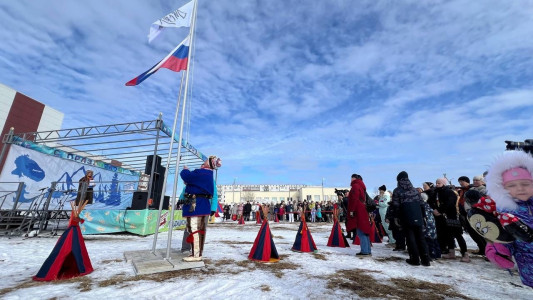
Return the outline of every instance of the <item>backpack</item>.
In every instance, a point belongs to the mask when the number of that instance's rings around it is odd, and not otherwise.
[[[365,191],[366,198],[365,203],[366,208],[367,212],[373,212],[375,210],[377,206],[373,199],[369,196],[369,194]]]

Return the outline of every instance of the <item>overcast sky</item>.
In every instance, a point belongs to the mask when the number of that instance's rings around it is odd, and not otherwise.
[[[325,186],[348,186],[351,173],[360,173],[371,192],[382,184],[394,189],[398,172],[406,170],[416,187],[424,181],[434,181],[444,173],[455,182],[460,175],[472,177],[485,171],[495,156],[506,148],[504,140],[522,141],[533,137],[533,1],[305,1],[199,0],[191,104],[190,143],[207,155],[216,154],[224,160],[219,173],[219,184],[239,183],[294,184],[320,185],[323,177]],[[181,74],[163,69],[136,87],[125,87],[125,83],[153,66],[186,37],[187,29],[168,29],[149,45],[147,37],[151,23],[183,5],[188,1],[97,0],[85,1],[50,0],[24,1],[0,0],[0,82],[64,113],[63,128],[120,123],[155,119],[161,111],[166,124],[172,124]]]

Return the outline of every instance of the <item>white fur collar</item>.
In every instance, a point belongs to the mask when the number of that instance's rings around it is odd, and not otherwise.
[[[533,157],[522,151],[507,151],[497,158],[491,167],[486,178],[487,190],[489,195],[496,203],[496,207],[498,211],[503,210],[508,210],[513,211],[518,209],[517,200],[512,198],[508,192],[503,186],[502,173],[510,168],[521,167],[526,168],[533,175]]]

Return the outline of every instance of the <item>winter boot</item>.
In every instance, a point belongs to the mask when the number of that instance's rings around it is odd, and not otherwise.
[[[406,262],[411,265],[416,266],[420,266],[420,262],[418,261],[413,260],[415,259],[406,259]]]
[[[455,251],[450,251],[448,254],[442,255],[442,258],[447,259],[454,259],[456,258]]]
[[[421,260],[422,267],[423,266],[430,266],[430,257],[427,255],[422,255]]]
[[[183,261],[188,262],[195,262],[202,261],[202,257],[188,256],[190,257],[185,257],[184,256]]]
[[[461,260],[459,261],[463,262],[468,263],[472,260],[470,260],[468,252],[467,252],[463,254]]]

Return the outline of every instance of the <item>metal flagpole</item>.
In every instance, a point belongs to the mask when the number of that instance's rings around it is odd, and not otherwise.
[[[178,115],[181,99],[182,88],[183,86],[184,74],[182,71],[182,78],[181,76],[180,86],[177,104],[175,112],[173,125],[172,130],[172,134],[170,143],[169,152],[167,158],[166,166],[166,170],[163,181],[163,185],[161,194],[160,198],[158,215],[156,224],[156,228],[154,236],[153,244],[151,253],[155,255],[156,245],[158,237],[158,233],[159,229],[161,216],[166,188],[166,184],[168,176],[169,171],[170,171],[169,167],[173,148],[174,137],[176,130]],[[173,226],[169,223],[169,227]]]
[[[170,252],[171,246],[174,217],[175,201],[179,176],[179,164],[181,160],[181,151],[184,121],[187,97],[188,85],[190,69],[190,65],[192,58],[192,51],[194,36],[194,29],[196,21],[197,3],[199,2],[196,0],[195,1],[193,9],[192,23],[190,28],[189,41],[189,58],[187,64],[187,70],[185,84],[185,91],[182,106],[182,112],[181,117],[179,138],[178,141],[179,145],[176,159],[175,170],[175,175],[174,180],[173,191],[171,200],[172,204],[171,203],[170,221],[169,226],[167,243],[166,260],[170,262]]]

